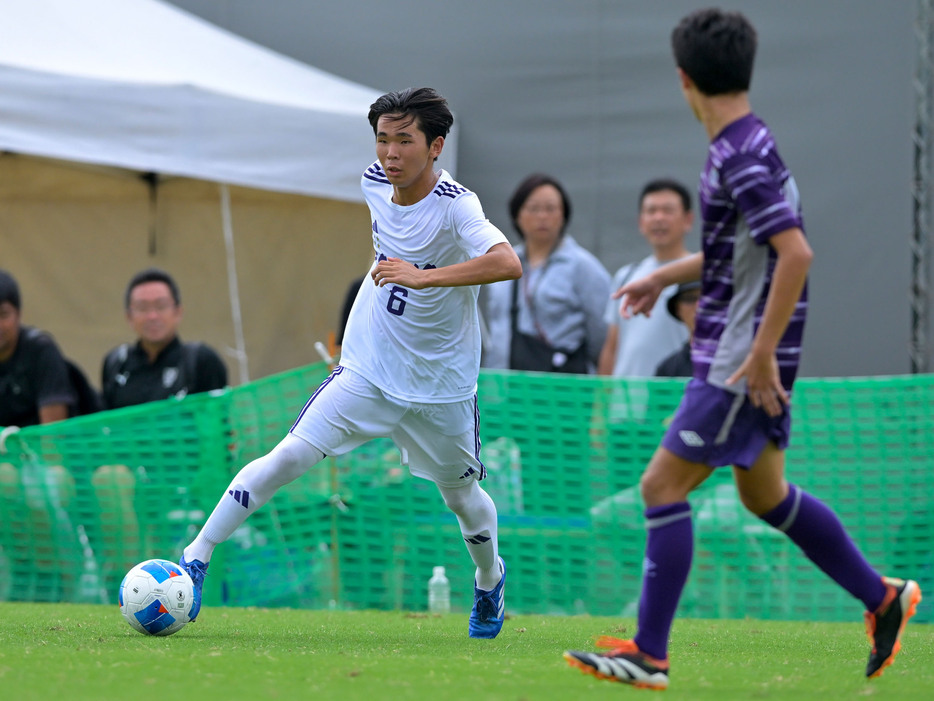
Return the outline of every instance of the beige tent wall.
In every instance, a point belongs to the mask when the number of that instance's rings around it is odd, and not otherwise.
[[[99,385],[101,358],[114,345],[133,338],[123,311],[123,296],[128,279],[141,268],[159,266],[172,273],[181,288],[184,316],[180,331],[183,340],[201,340],[215,347],[229,365],[231,384],[239,384],[223,231],[219,184],[182,178],[160,180],[155,210],[150,205],[150,186],[136,173],[9,154],[0,155],[0,265],[18,278],[23,298],[23,322],[52,332],[64,352],[86,370],[93,384]],[[250,380],[318,360],[313,345],[336,327],[347,285],[367,269],[373,252],[366,205],[231,187],[231,215]]]

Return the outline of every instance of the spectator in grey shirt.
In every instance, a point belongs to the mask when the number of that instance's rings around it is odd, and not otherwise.
[[[604,319],[604,307],[610,291],[610,275],[596,257],[565,233],[571,214],[571,203],[563,187],[556,179],[544,174],[532,174],[521,182],[508,203],[513,224],[523,242],[515,248],[524,266],[522,279],[487,285],[481,292],[481,308],[484,324],[482,366],[488,368],[584,373],[594,372],[606,336],[607,325]]]

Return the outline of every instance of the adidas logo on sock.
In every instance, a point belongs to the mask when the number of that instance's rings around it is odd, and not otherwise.
[[[469,543],[477,545],[480,545],[487,542],[491,540],[491,537],[483,534],[475,534],[477,535],[464,536],[464,540]]]
[[[227,491],[233,498],[245,508],[249,508],[249,492],[245,490],[238,490],[231,489]]]

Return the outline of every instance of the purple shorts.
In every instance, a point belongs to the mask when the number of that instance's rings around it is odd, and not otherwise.
[[[753,406],[745,395],[739,395],[696,379],[690,379],[681,403],[662,441],[662,446],[683,459],[712,467],[735,465],[749,470],[769,441],[774,442],[781,451],[787,447],[790,434],[790,412],[788,406],[779,417],[771,417],[762,409]]]

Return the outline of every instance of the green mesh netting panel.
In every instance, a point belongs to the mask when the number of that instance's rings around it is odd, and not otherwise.
[[[135,562],[152,557],[178,558],[240,467],[275,446],[328,369],[316,364],[214,395],[201,395],[84,417],[7,436],[0,462],[0,600],[113,601],[122,576]],[[683,381],[617,379],[485,371],[480,380],[482,457],[490,476],[483,484],[498,505],[500,550],[509,567],[508,609],[513,612],[633,615],[637,607],[645,536],[638,480],[680,399]],[[410,477],[389,440],[376,440],[345,456],[327,459],[281,491],[216,551],[206,583],[206,605],[424,609],[427,581],[435,564],[447,566],[454,610],[468,611],[472,598],[472,568],[456,523],[431,483]],[[800,380],[796,387],[792,445],[788,452],[788,477],[832,506],[879,571],[919,579],[923,588],[934,589],[934,430],[934,375],[864,379]],[[692,495],[696,542],[694,566],[681,605],[681,615],[700,617],[754,617],[772,619],[852,620],[860,607],[819,572],[785,537],[742,510],[726,469],[721,469]],[[932,621],[934,606],[926,602],[919,607],[919,619]]]

